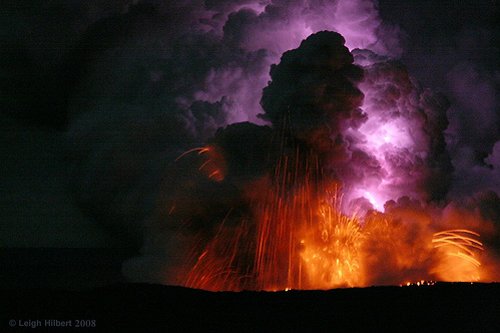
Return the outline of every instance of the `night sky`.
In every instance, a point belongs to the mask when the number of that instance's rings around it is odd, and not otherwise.
[[[248,87],[265,87],[270,64],[279,61],[282,51],[299,46],[287,33],[300,35],[300,31],[281,27],[277,22],[294,22],[300,18],[296,11],[285,11],[288,1],[273,1],[278,7],[262,20],[249,10],[238,10],[246,5],[255,10],[264,10],[256,1],[134,1],[130,0],[54,1],[5,0],[0,7],[0,199],[0,247],[111,248],[139,248],[142,243],[142,225],[158,214],[158,201],[170,190],[164,183],[166,165],[183,151],[209,140],[218,127],[241,121],[264,123],[257,110],[263,90],[250,91]],[[446,166],[449,178],[436,197],[439,202],[476,199],[489,219],[499,224],[500,165],[499,44],[499,2],[495,0],[439,1],[424,0],[414,1],[380,0],[374,8],[371,1],[358,0],[356,9],[343,24],[355,21],[352,47],[368,48],[382,56],[400,61],[419,85],[445,97],[449,104],[447,111],[448,124],[444,137],[451,167]],[[289,2],[295,8],[320,1]],[[326,15],[313,12],[311,18]],[[262,38],[257,43],[251,36]]]

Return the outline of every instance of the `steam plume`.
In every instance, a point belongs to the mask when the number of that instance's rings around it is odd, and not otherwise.
[[[402,63],[395,60],[401,53],[398,29],[382,23],[373,1],[334,1],[327,3],[312,1],[227,2],[223,1],[187,2],[174,5],[161,2],[132,6],[124,13],[95,24],[87,33],[84,44],[103,46],[87,54],[85,70],[71,102],[72,114],[68,137],[72,144],[76,198],[87,213],[125,233],[142,246],[143,256],[128,262],[124,270],[131,279],[173,283],[190,267],[185,258],[198,258],[221,229],[226,236],[245,229],[242,239],[251,241],[255,226],[254,192],[266,187],[280,156],[298,148],[316,156],[321,167],[320,182],[337,181],[345,192],[342,211],[356,211],[369,221],[375,209],[394,225],[394,236],[407,239],[411,248],[428,254],[433,233],[446,228],[459,228],[454,219],[443,217],[458,205],[446,201],[451,196],[449,189],[469,187],[460,185],[459,176],[452,177],[452,161],[458,168],[454,171],[494,178],[498,171],[498,143],[484,158],[485,166],[468,165],[455,154],[450,158],[445,139],[445,130],[454,131],[454,118],[448,128],[449,102],[445,97],[419,85]],[[468,222],[494,244],[498,215],[485,212],[484,202],[495,202],[498,183],[474,184],[474,190],[493,190],[481,196],[462,213],[478,222]],[[435,264],[429,258],[397,266],[398,258],[392,257],[393,261],[381,262],[377,258],[366,265],[375,273],[365,283],[400,283],[410,266],[426,272]],[[388,249],[368,244],[374,253],[391,253]],[[398,267],[391,276],[390,267]]]

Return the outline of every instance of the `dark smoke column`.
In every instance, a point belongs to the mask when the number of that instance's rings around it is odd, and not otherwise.
[[[444,97],[422,88],[415,82],[401,63],[379,56],[367,50],[355,50],[356,59],[363,67],[354,64],[353,56],[344,45],[345,39],[336,32],[323,31],[312,35],[302,42],[299,48],[284,53],[279,64],[271,67],[271,83],[264,89],[261,103],[264,110],[263,118],[271,121],[275,130],[282,131],[286,139],[316,154],[325,176],[341,182],[344,188],[345,204],[383,210],[384,202],[404,196],[423,201],[442,199],[446,194],[451,166],[445,147],[443,132],[447,126],[446,110],[449,105]]]
[[[351,127],[356,128],[365,118],[360,108],[363,98],[362,92],[354,84],[362,79],[362,68],[353,64],[353,57],[344,45],[345,41],[341,35],[335,32],[323,31],[312,35],[302,42],[299,48],[284,53],[278,66],[272,65],[270,73],[272,81],[264,89],[261,104],[265,112],[263,118],[270,121],[276,130],[284,130],[301,143],[314,151],[324,158],[342,160],[345,156],[344,142],[342,132]]]

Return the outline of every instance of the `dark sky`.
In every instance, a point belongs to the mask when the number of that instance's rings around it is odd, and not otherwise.
[[[133,7],[128,0],[98,1],[49,1],[5,0],[0,7],[0,214],[0,247],[93,247],[122,246],[128,242],[116,229],[104,227],[95,221],[109,216],[92,206],[76,205],[72,192],[82,173],[73,174],[74,166],[69,162],[75,155],[88,153],[85,149],[75,152],[74,142],[80,139],[78,129],[81,112],[74,104],[93,106],[93,100],[104,99],[109,91],[129,106],[148,104],[152,117],[137,125],[155,133],[166,129],[147,125],[155,123],[157,103],[170,101],[171,96],[156,98],[163,86],[155,84],[154,74],[160,55],[152,54],[162,40],[182,56],[191,57],[197,50],[186,50],[171,41],[192,17],[173,9],[164,1],[161,14],[152,6]],[[499,175],[500,145],[493,146],[499,140],[500,114],[497,92],[500,79],[499,62],[499,2],[494,0],[434,1],[429,0],[413,1],[379,0],[379,12],[384,22],[401,27],[403,52],[400,59],[408,68],[410,73],[425,86],[445,94],[451,102],[449,149],[457,174],[451,190],[458,195],[483,189],[488,184],[498,191],[498,182],[492,185],[489,181]],[[177,70],[191,66],[189,62],[167,73],[175,82],[171,91],[189,89],[190,80],[197,81],[196,75],[183,82]],[[145,65],[151,74],[150,80],[125,80],[124,77],[140,77],[141,72],[125,72],[123,68],[141,68]],[[210,118],[197,120],[201,127],[217,118],[218,106],[197,105],[198,109],[209,108]],[[130,137],[130,149],[144,159],[155,159],[159,156],[135,147],[134,137]],[[258,66],[258,53],[252,59],[228,52],[229,56],[244,62],[246,67]],[[130,209],[130,215],[139,216],[149,205],[136,199],[137,206]],[[123,208],[107,197],[101,200],[117,210]],[[211,65],[204,60],[213,58],[200,56],[200,71]],[[100,107],[119,108],[114,99],[108,103],[100,103]],[[119,69],[108,68],[104,59],[112,59]],[[139,166],[126,172],[140,172],[154,166]],[[114,82],[103,82],[99,73],[111,72],[107,78]],[[104,117],[100,122],[105,126],[118,120]],[[223,7],[224,1],[207,1],[210,5]],[[201,48],[215,54],[207,41]],[[152,183],[155,179],[144,179],[137,186]],[[120,54],[119,47],[137,51]],[[93,138],[112,141],[115,136]],[[194,41],[192,45],[201,45],[202,41]]]

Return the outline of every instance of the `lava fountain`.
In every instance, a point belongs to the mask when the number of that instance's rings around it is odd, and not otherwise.
[[[293,161],[283,157],[278,164],[275,177],[264,184],[260,183],[257,190],[263,190],[252,206],[254,221],[243,219],[236,225],[227,226],[224,219],[212,239],[205,246],[195,246],[188,261],[192,266],[187,275],[179,278],[184,286],[217,291],[315,289],[329,289],[341,287],[360,287],[379,283],[386,284],[401,284],[407,281],[480,281],[487,278],[481,268],[481,256],[484,249],[478,233],[467,229],[447,230],[432,233],[432,225],[423,225],[419,222],[406,222],[400,219],[401,214],[372,211],[362,217],[356,214],[348,215],[341,212],[342,190],[337,184],[329,185],[318,183],[317,159],[313,159],[313,163],[306,163],[304,172],[295,163],[302,158],[299,153]],[[406,213],[418,215],[416,211]],[[293,164],[293,172],[289,171]]]
[[[236,124],[220,129],[208,145],[183,152],[174,163],[184,163],[182,168],[195,169],[199,176],[185,182],[197,193],[197,182],[213,190],[209,197],[197,195],[196,199],[178,198],[170,199],[168,214],[171,227],[190,235],[188,251],[180,252],[177,264],[163,282],[210,290],[249,290],[327,289],[388,284],[405,284],[409,281],[486,281],[492,278],[490,269],[481,265],[482,257],[488,258],[487,250],[481,241],[479,231],[488,229],[488,222],[451,221],[444,216],[443,209],[431,201],[441,196],[446,184],[449,163],[444,146],[443,131],[446,127],[446,104],[441,97],[417,87],[400,64],[389,61],[374,63],[364,68],[354,64],[354,57],[345,46],[343,37],[336,33],[324,31],[307,37],[298,48],[284,53],[279,64],[271,67],[271,80],[264,90],[261,103],[265,112],[261,116],[273,126]],[[200,203],[218,212],[194,217],[193,211],[199,211]],[[231,201],[221,198],[232,194]],[[181,200],[184,208],[176,208]]]

